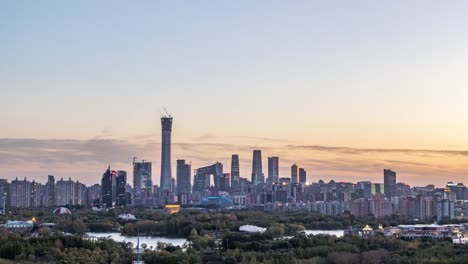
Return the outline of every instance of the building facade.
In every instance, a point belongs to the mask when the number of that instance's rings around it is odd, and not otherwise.
[[[191,165],[186,163],[185,160],[177,160],[177,173],[176,171],[177,177],[177,194],[182,193],[190,194],[191,192]]]
[[[269,185],[279,182],[279,157],[268,157],[268,175],[267,182]]]
[[[113,203],[112,196],[112,184],[113,180],[112,177],[115,176],[116,172],[110,170],[110,165],[108,168],[102,176],[101,185],[102,190],[101,199],[102,204],[107,208],[111,208]]]
[[[171,157],[171,137],[173,118],[170,116],[166,116],[161,118],[162,133],[161,150],[161,161],[160,188],[162,192],[166,191],[173,192],[172,184]]]
[[[298,166],[295,164],[294,163],[291,167],[291,182],[294,183],[298,183]]]
[[[396,172],[393,171],[389,169],[384,169],[384,182],[385,196],[390,199],[391,197],[395,195],[396,183]]]
[[[146,198],[152,196],[153,183],[152,180],[152,162],[142,161],[140,162],[134,162],[133,172],[134,190],[134,196],[137,198]]]
[[[307,182],[307,173],[305,169],[303,168],[299,168],[299,183],[304,184],[308,183]]]
[[[126,206],[127,204],[126,186],[127,184],[127,172],[122,170],[118,170],[120,171],[117,171],[116,182],[116,205],[121,207],[122,206]]]
[[[261,150],[255,150],[254,149],[253,154],[252,171],[251,180],[254,186],[265,183],[264,182],[264,175],[262,171],[262,161]]]
[[[231,185],[234,189],[234,191],[239,191],[240,177],[240,172],[239,155],[237,154],[233,154],[231,160]]]

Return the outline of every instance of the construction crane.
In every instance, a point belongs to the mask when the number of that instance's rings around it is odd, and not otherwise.
[[[163,105],[163,110],[164,110],[167,117],[171,117],[171,115]]]
[[[136,161],[137,158],[138,160],[138,157],[132,157],[127,159],[132,159],[133,161],[133,163],[131,164],[135,165]]]

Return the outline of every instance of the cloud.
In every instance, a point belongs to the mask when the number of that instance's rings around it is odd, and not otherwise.
[[[382,182],[382,168],[392,168],[397,170],[399,179],[406,182],[424,185],[429,183],[444,184],[447,180],[462,181],[467,174],[468,160],[463,159],[468,155],[468,151],[458,150],[394,149],[337,147],[333,146],[281,144],[280,140],[277,144],[265,144],[267,147],[259,147],[262,151],[264,172],[267,176],[267,156],[280,156],[280,176],[290,176],[290,165],[296,163],[308,171],[310,179],[315,181],[319,179],[352,180],[361,180],[370,179],[378,182]],[[66,177],[75,177],[88,184],[99,182],[102,173],[109,163],[116,169],[132,170],[131,165],[132,157],[153,161],[153,179],[155,184],[159,182],[160,143],[154,140],[153,134],[144,137],[125,139],[117,139],[95,138],[87,140],[29,139],[0,139],[0,177],[12,178],[17,177],[44,177],[48,174],[60,175]],[[208,142],[201,140],[197,142],[173,142],[172,156],[173,160],[173,175],[176,176],[175,159],[184,159],[192,162],[192,169],[208,165],[218,161],[223,163],[225,171],[229,171],[231,154],[239,154],[241,161],[241,175],[250,179],[252,153],[252,149],[259,149],[258,144],[247,144],[248,140],[229,143]],[[217,136],[206,134],[202,138]]]
[[[227,142],[242,140],[242,142],[246,143],[250,143],[254,142],[258,144],[258,142],[260,142],[267,143],[265,142],[274,143],[284,143],[288,142],[288,140],[284,138],[273,138],[263,137],[241,136],[219,136],[214,134],[208,133],[197,137],[193,137],[192,140],[197,141],[220,141],[218,140],[225,141],[229,141]]]
[[[193,137],[192,140],[197,141],[201,141],[212,140],[218,138],[216,135],[208,133],[209,134],[205,134],[197,137]]]
[[[455,155],[468,156],[468,150],[441,150],[419,149],[394,149],[372,148],[361,148],[339,147],[329,146],[307,145],[288,145],[284,148],[293,149],[298,149],[319,151],[323,151],[339,153],[348,154],[354,154],[358,155],[361,154],[384,153],[397,153],[416,154],[429,155],[427,154],[450,155]]]
[[[112,139],[71,140],[50,140],[28,139],[0,139],[0,148],[3,150],[0,153],[0,164],[15,162],[37,162],[41,163],[58,162],[77,163],[75,162],[92,161],[102,162],[115,161],[122,162],[129,158],[134,156],[139,153],[146,153],[148,148],[152,147],[154,143],[148,143],[144,145],[133,144],[127,141]]]

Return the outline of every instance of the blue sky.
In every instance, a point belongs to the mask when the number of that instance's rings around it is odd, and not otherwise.
[[[174,141],[181,143],[199,143],[197,138],[209,135],[210,141],[219,144],[242,144],[252,148],[276,148],[288,145],[304,145],[342,146],[356,148],[383,148],[447,150],[463,150],[468,147],[466,118],[468,93],[466,70],[468,66],[468,38],[466,34],[468,3],[464,1],[291,1],[139,1],[135,3],[126,1],[1,1],[0,6],[0,90],[2,94],[0,98],[0,139],[76,140],[109,139],[131,141],[151,134],[156,143],[159,139],[159,109],[166,106],[175,118]],[[466,174],[459,167],[461,161],[450,159],[440,172],[431,176],[441,182],[452,176],[456,178]],[[0,177],[47,173],[44,164],[25,172],[15,171],[16,163],[10,168],[0,170]],[[320,159],[291,151],[283,154],[297,163]],[[324,166],[317,177],[346,177],[352,173],[344,172],[340,175]],[[231,153],[212,153],[199,163],[229,158]],[[148,154],[157,164],[159,148]],[[366,166],[374,161],[366,157],[356,166]],[[380,170],[362,173],[365,178],[380,174]],[[406,172],[414,178],[418,175],[417,167]],[[110,162],[123,164],[127,156]],[[441,160],[423,160],[431,165]],[[395,155],[392,160],[401,160],[401,155]],[[284,164],[284,174],[290,164]],[[251,138],[245,141],[235,137]],[[429,172],[421,169],[419,175]]]

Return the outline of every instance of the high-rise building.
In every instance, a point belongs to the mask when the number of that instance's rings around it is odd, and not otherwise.
[[[72,205],[73,201],[74,194],[75,188],[73,188],[73,183],[70,178],[68,181],[63,180],[63,178],[62,178],[56,182],[55,189],[55,205],[57,206],[61,206]]]
[[[451,219],[455,218],[454,207],[454,202],[446,198],[443,199],[437,202],[437,220],[439,221],[445,218],[450,219]]]
[[[113,177],[112,178],[112,200],[113,204],[117,205],[117,198],[118,200],[117,193],[117,174]]]
[[[55,204],[55,177],[52,175],[48,175],[48,180],[46,184],[45,199],[45,206],[48,207],[53,207]]]
[[[116,171],[110,171],[110,165],[103,175],[102,178],[101,184],[102,188],[101,200],[103,205],[108,208],[112,207],[112,177],[116,175]]]
[[[293,202],[297,202],[302,201],[302,197],[303,187],[301,184],[297,183],[293,183],[292,185],[291,183],[291,197],[293,200]]]
[[[385,184],[379,183],[372,183],[371,188],[371,193],[372,195],[379,194],[384,194],[386,193]]]
[[[223,173],[222,179],[220,181],[220,188],[218,188],[222,191],[228,191],[229,187],[230,189],[231,174],[229,173]]]
[[[369,213],[373,215],[375,218],[379,218],[393,214],[392,213],[392,205],[390,201],[391,200],[386,199],[385,195],[380,193],[377,194],[370,197],[372,198],[369,201]]]
[[[420,220],[424,220],[433,218],[436,214],[436,203],[433,197],[432,196],[418,195],[416,196],[415,205],[415,218]]]
[[[41,207],[42,205],[42,200],[43,192],[44,188],[42,184],[38,183],[33,180],[31,184],[31,188],[30,199],[31,199],[30,204],[31,207]]]
[[[5,210],[4,205],[5,207],[8,205],[9,193],[9,184],[7,180],[8,179],[0,179],[0,204],[2,212],[3,213],[4,208]]]
[[[291,167],[291,179],[292,183],[298,183],[298,166],[295,164],[294,163]]]
[[[11,207],[25,208],[30,207],[31,197],[31,182],[27,181],[26,177],[23,181],[16,179],[11,182],[9,188],[10,197],[9,201]]]
[[[305,169],[303,168],[299,168],[299,183],[304,184],[304,186],[307,182],[307,173]]]
[[[268,157],[268,175],[267,182],[269,185],[279,182],[279,157]]]
[[[182,193],[190,194],[191,192],[191,164],[187,164],[186,165],[185,160],[177,160],[177,172],[176,170],[177,178],[177,194]]]
[[[396,172],[393,171],[388,169],[384,169],[384,183],[385,195],[387,198],[391,198],[394,195],[396,187]]]
[[[88,191],[86,185],[85,185],[77,180],[74,184],[75,190],[74,205],[79,205],[86,206],[88,203]]]
[[[151,196],[153,183],[152,180],[152,162],[142,161],[140,162],[135,162],[134,164],[133,173],[134,177],[133,178],[134,184],[135,198],[147,198]]]
[[[239,185],[240,178],[239,161],[239,156],[238,154],[234,154],[232,155],[231,164],[231,184],[234,188],[238,189]]]
[[[357,183],[357,188],[363,190],[363,197],[368,198],[371,196],[372,192],[372,183],[369,181],[362,181]]]
[[[322,214],[327,215],[336,216],[344,212],[344,208],[343,203],[336,201],[331,202],[317,201],[318,202],[314,202],[311,206],[311,211],[318,212]]]
[[[456,197],[456,200],[467,200],[468,196],[467,193],[468,195],[467,187],[462,183],[460,183],[456,184],[452,182],[448,182],[446,186],[446,188],[450,189],[451,191],[451,192],[455,193]]]
[[[365,217],[367,217],[369,214],[369,204],[367,199],[363,198],[358,198],[360,199],[352,200],[350,205],[351,209],[351,213],[355,216],[360,218]]]
[[[172,192],[172,186],[171,159],[171,135],[173,118],[170,116],[165,116],[161,118],[162,132],[162,138],[161,145],[162,149],[161,156],[161,170],[160,187],[161,191],[168,191]]]
[[[87,195],[88,190],[86,186],[78,181],[74,182],[69,177],[69,180],[64,180],[62,178],[55,183],[54,198],[54,203],[56,206],[77,205],[86,205],[88,200],[88,193]],[[50,197],[46,194],[50,191],[47,188],[51,186],[51,182],[48,182],[46,185],[44,192],[47,199],[42,199],[46,202],[50,202]],[[50,177],[49,180],[53,180]]]
[[[218,162],[214,164],[209,166],[196,169],[194,178],[193,191],[195,192],[202,193],[203,191],[211,186],[211,175],[213,175],[214,181],[214,187],[219,190],[221,189],[221,181],[224,180],[223,171],[223,164]]]
[[[118,170],[120,171],[117,171],[116,184],[116,202],[117,206],[125,206],[127,205],[126,196],[127,174],[127,172],[122,170]]]
[[[254,186],[258,185],[259,184],[263,184],[264,182],[264,175],[262,172],[262,163],[261,150],[254,150],[253,153],[252,173],[252,182]]]
[[[95,184],[87,188],[87,201],[88,199],[87,205],[91,206],[95,206],[96,204],[100,203],[102,191],[102,189],[101,185],[97,184]]]
[[[410,219],[415,219],[416,217],[416,198],[414,197],[400,197],[398,201],[398,211],[400,215]]]

